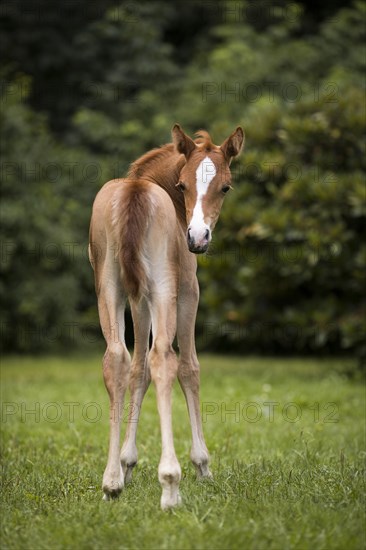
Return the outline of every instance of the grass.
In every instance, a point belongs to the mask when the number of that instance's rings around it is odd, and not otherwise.
[[[154,391],[151,387],[144,402],[138,436],[139,462],[132,481],[117,502],[107,503],[101,500],[101,480],[106,461],[108,436],[108,402],[101,375],[101,357],[37,358],[8,358],[3,361],[2,372],[2,548],[23,549],[100,548],[227,549],[360,549],[365,547],[364,501],[365,417],[365,395],[361,381],[351,380],[342,375],[345,361],[326,360],[235,358],[202,356],[202,412],[207,443],[212,457],[213,481],[197,482],[189,460],[190,432],[184,400],[177,386],[174,396],[174,424],[176,449],[182,468],[181,492],[184,506],[170,513],[159,510],[160,489],[156,474],[161,446]]]

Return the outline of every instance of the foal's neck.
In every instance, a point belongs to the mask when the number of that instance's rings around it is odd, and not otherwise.
[[[129,178],[135,178],[148,180],[158,185],[168,193],[175,207],[177,217],[180,222],[186,229],[186,216],[185,205],[183,195],[176,187],[179,180],[179,176],[182,168],[186,162],[185,157],[177,152],[172,144],[167,144],[158,149],[150,151],[135,161],[131,166],[128,175]]]

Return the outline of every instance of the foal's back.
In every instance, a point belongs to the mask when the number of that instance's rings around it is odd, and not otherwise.
[[[90,231],[90,251],[91,261],[94,269],[97,294],[102,284],[111,283],[112,270],[108,263],[112,260],[118,267],[114,271],[121,281],[125,296],[134,299],[139,299],[141,295],[152,296],[157,292],[164,293],[164,288],[173,284],[178,278],[177,266],[179,266],[179,243],[186,244],[183,230],[177,219],[176,212],[170,197],[163,189],[149,181],[141,179],[116,179],[105,184],[99,192],[94,203]]]

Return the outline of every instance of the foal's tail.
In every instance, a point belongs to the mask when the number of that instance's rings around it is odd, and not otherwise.
[[[119,263],[121,267],[124,286],[129,296],[134,299],[138,299],[142,291],[147,288],[147,275],[143,255],[143,242],[152,214],[152,203],[149,194],[149,183],[142,181],[131,180],[124,187],[123,197],[118,206],[118,213],[117,236],[119,245],[118,250]]]

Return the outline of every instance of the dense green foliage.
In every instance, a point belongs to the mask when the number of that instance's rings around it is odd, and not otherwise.
[[[176,387],[173,419],[177,454],[182,467],[181,492],[184,505],[170,514],[159,510],[160,489],[157,472],[160,450],[160,432],[154,390],[149,390],[144,401],[138,435],[139,462],[132,483],[125,488],[118,501],[111,503],[102,502],[101,480],[107,456],[108,400],[101,376],[100,358],[11,358],[4,361],[2,378],[3,418],[2,455],[3,459],[1,540],[3,549],[35,548],[40,549],[108,548],[115,549],[267,549],[364,549],[365,536],[364,513],[364,422],[359,412],[366,406],[362,382],[345,378],[342,374],[346,361],[336,360],[202,357],[202,407],[205,433],[212,460],[213,482],[197,482],[189,460],[190,436],[188,417],[182,392]]]
[[[366,268],[364,150],[364,5],[361,1],[336,11],[326,2],[318,12],[292,3],[257,4],[263,8],[255,13],[252,3],[200,3],[195,10],[183,3],[176,8],[167,1],[142,3],[108,2],[102,12],[94,6],[86,11],[83,2],[60,6],[62,17],[55,18],[51,4],[39,0],[35,13],[18,1],[2,13],[6,30],[1,40],[6,49],[1,117],[3,202],[2,207],[2,329],[6,350],[46,349],[58,343],[93,342],[99,333],[91,270],[88,264],[86,249],[90,212],[94,195],[105,180],[124,174],[130,162],[150,148],[170,140],[170,126],[178,120],[189,133],[205,127],[219,144],[238,123],[246,130],[245,154],[232,165],[236,187],[226,200],[209,255],[200,259],[201,300],[197,332],[201,345],[221,349],[303,352],[318,350],[335,353],[342,349],[366,355],[363,343],[365,311],[364,274]]]

